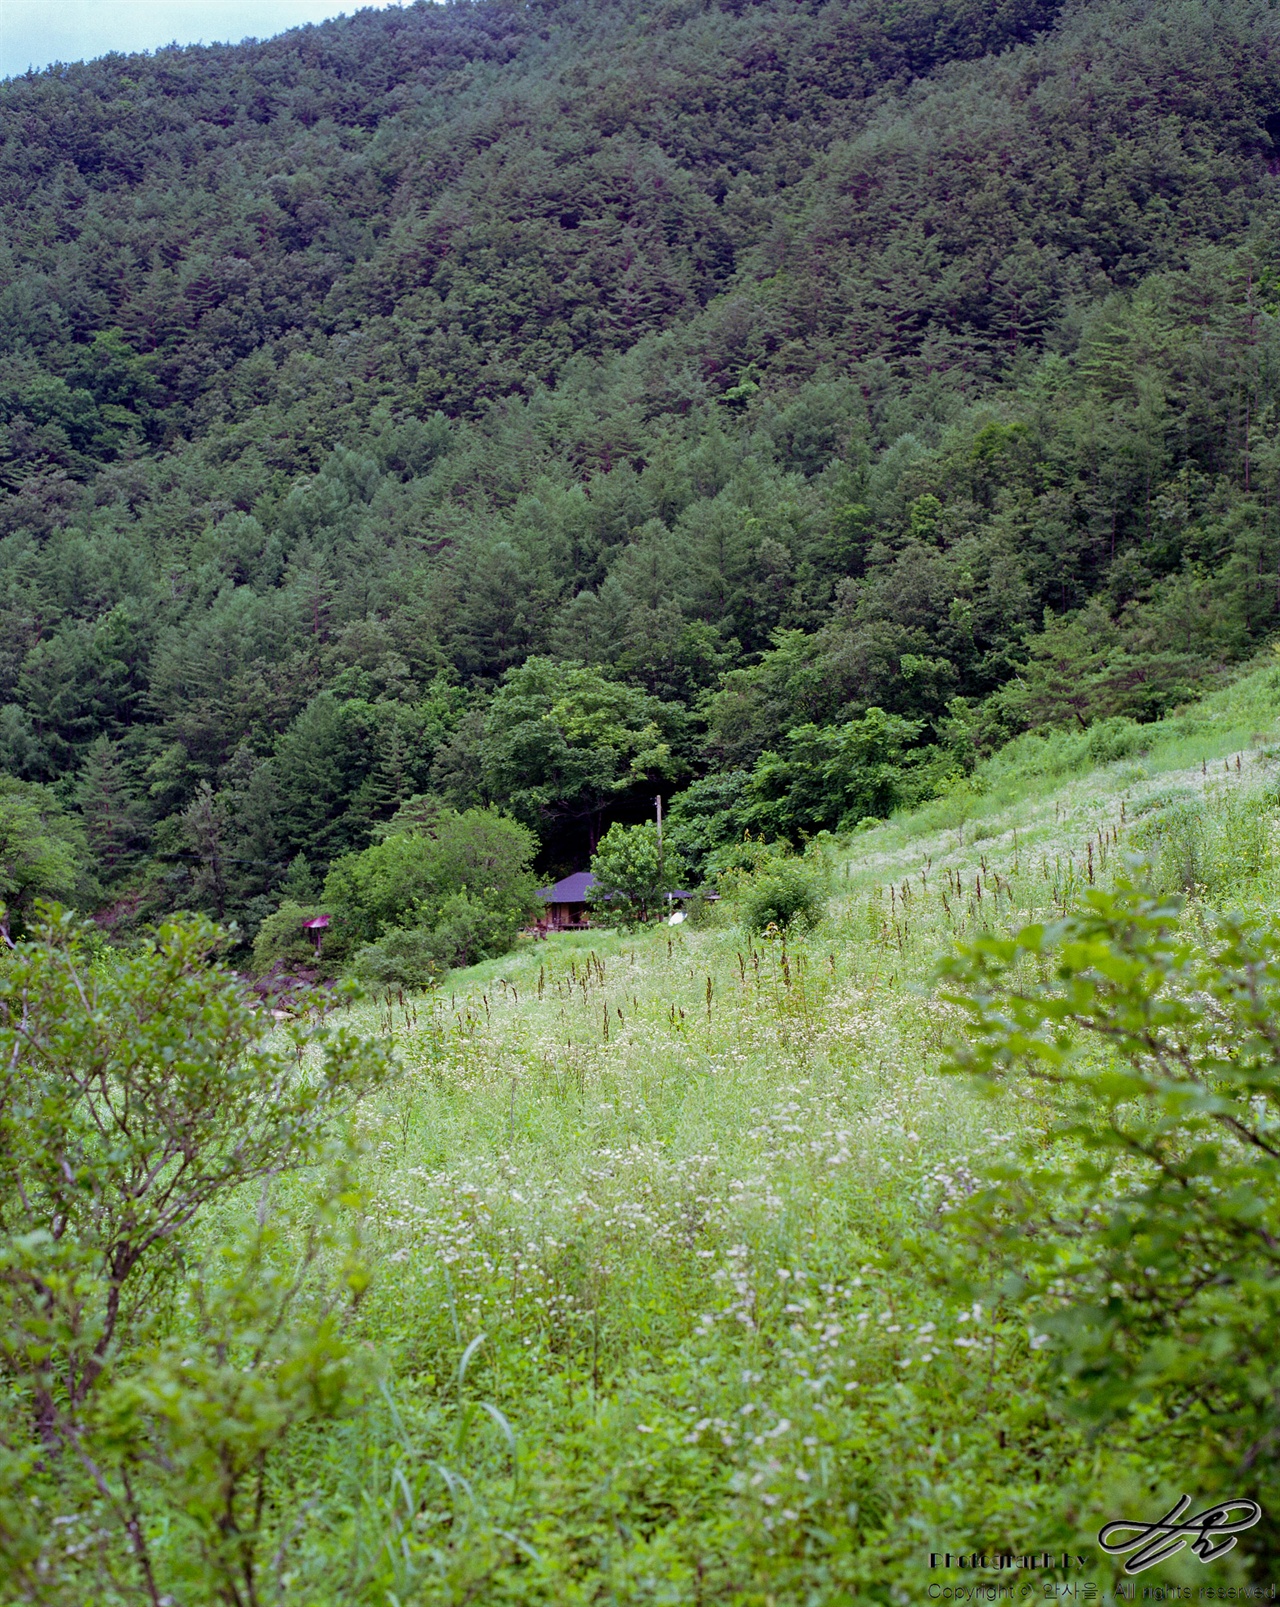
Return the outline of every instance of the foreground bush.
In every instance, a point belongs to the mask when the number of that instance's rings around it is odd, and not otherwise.
[[[184,1600],[252,1601],[271,1522],[267,1499],[271,1457],[294,1424],[341,1409],[349,1360],[335,1314],[364,1284],[356,1260],[325,1258],[351,1196],[340,1139],[342,1115],[387,1075],[386,1055],[345,1029],[295,1027],[283,1040],[216,957],[221,935],[202,919],[174,920],[133,953],[93,957],[92,931],[56,907],[44,907],[34,937],[8,954],[0,971],[0,1359],[7,1386],[0,1400],[0,1566],[8,1600],[101,1601],[101,1580],[116,1580],[114,1599],[162,1601],[177,1582]],[[300,1209],[284,1214],[272,1205],[271,1180],[326,1159]],[[258,1211],[239,1226],[230,1202],[245,1185],[255,1185]],[[216,1213],[223,1223],[214,1253],[203,1254],[199,1228]]]
[[[1203,938],[1171,901],[1123,883],[1116,892],[1090,891],[1083,908],[1055,924],[1025,926],[1011,938],[983,937],[944,966],[949,996],[967,1015],[968,1039],[950,1064],[992,1087],[1024,1078],[1041,1091],[1046,1129],[1033,1133],[1019,1159],[994,1169],[966,1213],[983,1246],[999,1253],[1004,1289],[1033,1303],[1036,1326],[1056,1345],[1063,1380],[1081,1414],[1098,1424],[1134,1419],[1184,1464],[1202,1494],[1252,1495],[1272,1514],[1280,1510],[1274,1454],[1280,1428],[1280,922],[1212,917]],[[1273,1554],[1280,1528],[1273,1516],[1241,1542]]]

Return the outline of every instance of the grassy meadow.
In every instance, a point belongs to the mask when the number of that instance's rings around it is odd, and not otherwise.
[[[1276,770],[1280,669],[1270,660],[1194,709],[1156,725],[1019,741],[949,796],[850,839],[813,844],[830,892],[826,920],[802,940],[748,940],[727,900],[700,925],[560,935],[452,977],[437,995],[384,996],[355,1008],[361,1026],[393,1039],[403,1074],[360,1113],[373,1283],[354,1319],[368,1357],[362,1405],[341,1424],[293,1441],[275,1493],[288,1524],[275,1565],[280,1599],[311,1603],[799,1604],[938,1600],[938,1590],[1004,1578],[1103,1600],[1118,1574],[1094,1539],[1102,1522],[1179,1496],[1182,1473],[1139,1428],[1092,1437],[1055,1402],[1051,1356],[1021,1310],[954,1277],[950,1209],[1038,1120],[1037,1098],[1025,1086],[988,1100],[938,1071],[953,1022],[929,991],[935,958],[950,940],[1059,909],[1142,850],[1157,881],[1205,904],[1273,908],[1278,899]],[[931,1565],[930,1553],[1056,1553],[1012,1577]],[[1249,1577],[1236,1554],[1206,1568],[1183,1555],[1140,1582],[1243,1584]]]

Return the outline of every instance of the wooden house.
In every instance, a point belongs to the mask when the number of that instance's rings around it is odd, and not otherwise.
[[[538,896],[546,906],[546,914],[538,924],[542,930],[579,930],[589,927],[586,895],[596,880],[589,871],[581,871],[563,878],[552,886],[540,889]]]

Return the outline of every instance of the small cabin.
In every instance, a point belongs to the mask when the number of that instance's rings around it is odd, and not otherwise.
[[[538,923],[540,929],[557,931],[586,929],[589,925],[586,899],[588,891],[595,883],[595,878],[588,870],[567,876],[549,887],[539,889],[538,895],[547,907],[545,917]]]

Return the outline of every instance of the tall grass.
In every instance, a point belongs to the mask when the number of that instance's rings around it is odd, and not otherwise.
[[[1178,796],[1151,812],[1132,834],[1134,846],[1145,854],[1150,882],[1161,892],[1178,893],[1216,905],[1272,905],[1280,892],[1276,881],[1277,857],[1275,798],[1271,789],[1250,789],[1217,782],[1200,795]]]

